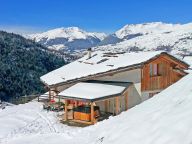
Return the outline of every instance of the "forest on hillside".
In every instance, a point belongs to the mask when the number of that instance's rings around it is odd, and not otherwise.
[[[0,100],[8,100],[11,98],[27,95],[43,93],[45,91],[43,85],[40,81],[40,76],[49,72],[65,64],[63,57],[52,53],[45,47],[33,41],[16,34],[0,31]]]

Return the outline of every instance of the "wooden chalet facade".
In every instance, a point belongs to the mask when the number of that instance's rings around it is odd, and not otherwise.
[[[76,61],[78,67],[72,66],[76,64],[69,64],[65,70],[65,66],[61,69],[59,71],[63,72],[62,75],[68,75],[67,70],[70,74],[70,70],[79,71],[80,73],[87,68],[88,74],[77,78],[72,78],[68,80],[61,81],[60,78],[57,83],[51,84],[52,81],[48,79],[48,78],[57,74],[57,70],[45,76],[40,78],[47,87],[49,91],[49,99],[58,98],[58,97],[64,100],[66,105],[65,110],[67,114],[68,110],[69,101],[73,99],[72,108],[77,107],[77,102],[84,102],[84,104],[89,105],[91,109],[90,114],[90,119],[86,121],[87,120],[81,120],[92,124],[97,121],[94,115],[94,106],[98,106],[100,110],[105,113],[110,113],[116,115],[150,98],[161,91],[177,81],[187,74],[187,73],[184,71],[188,69],[189,65],[171,55],[164,52],[143,52],[139,53],[129,53],[131,54],[118,53],[114,54],[114,53],[107,54],[105,53],[101,55],[94,54],[92,58],[83,58]],[[113,96],[103,96],[101,94],[101,99],[97,100],[91,100],[91,94],[86,97],[88,98],[78,98],[78,94],[72,96],[61,94],[74,86],[80,82],[97,83],[101,83],[105,85],[121,86],[125,87],[125,91],[118,93],[114,93]],[[98,67],[102,69],[102,71],[97,72],[93,72],[94,67],[97,71]],[[72,121],[76,118],[73,112]],[[70,119],[65,114],[65,119],[68,120]],[[93,62],[95,58],[98,62]],[[115,64],[119,67],[114,68]],[[104,70],[103,67],[109,68]],[[62,74],[58,72],[58,76]],[[85,91],[86,94],[86,88]]]
[[[148,92],[150,96],[166,88],[172,84],[176,82],[180,79],[187,74],[184,70],[188,69],[188,65],[183,63],[182,63],[173,57],[166,54],[162,54],[162,55],[153,60],[151,60],[144,64],[142,68],[141,69],[141,91],[144,92]]]

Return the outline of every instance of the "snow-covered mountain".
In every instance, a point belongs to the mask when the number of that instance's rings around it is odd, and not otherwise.
[[[29,35],[30,38],[35,40],[35,41],[45,45],[46,46],[51,49],[59,50],[63,50],[63,49],[71,51],[76,50],[85,49],[90,47],[95,46],[106,37],[106,34],[104,33],[95,33],[87,32],[77,27],[71,27],[65,28],[61,27],[63,28],[58,28],[51,30],[42,33]]]
[[[122,51],[150,51],[163,50],[167,51],[171,53],[180,55],[187,54],[187,55],[192,54],[192,23],[184,24],[170,24],[159,22],[151,22],[153,23],[134,24],[126,25],[122,28],[112,34],[108,35],[101,33],[92,33],[82,30],[77,27],[61,28],[54,29],[40,34],[36,34],[30,35],[30,39],[31,38],[40,43],[43,44],[52,49],[59,50],[74,52],[75,51],[83,51],[90,47],[93,47],[93,49],[98,50]]]
[[[116,51],[133,51],[164,50],[170,52],[173,54],[179,54],[179,55],[192,53],[192,23],[184,24],[183,25],[179,24],[168,24],[160,22],[156,22],[152,23],[138,24],[132,25],[127,25],[117,31],[112,35],[107,36],[100,44],[100,45],[104,45],[95,47],[95,49],[105,50]]]

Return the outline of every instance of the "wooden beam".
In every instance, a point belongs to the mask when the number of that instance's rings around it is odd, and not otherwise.
[[[116,109],[115,114],[118,115],[119,113],[119,97],[116,97],[115,99],[116,105]]]
[[[95,120],[94,119],[94,106],[92,101],[91,103],[91,122],[93,125]]]
[[[49,88],[49,102],[51,99],[51,90]]]
[[[76,99],[75,101],[75,107],[79,106],[78,105],[78,101]]]
[[[94,124],[88,121],[77,120],[73,119],[74,120],[69,120],[76,123],[77,123],[89,125],[90,125]]]
[[[128,90],[125,94],[125,110],[128,110]]]
[[[105,105],[105,112],[108,112],[109,100],[106,100],[104,101]]]
[[[65,109],[64,120],[67,121],[68,119],[68,101],[69,100],[65,99]]]

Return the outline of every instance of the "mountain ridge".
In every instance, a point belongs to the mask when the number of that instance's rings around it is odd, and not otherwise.
[[[122,28],[117,31],[113,34],[113,38],[118,40],[118,42],[116,43],[110,43],[103,45],[94,47],[93,49],[98,50],[119,51],[127,51],[125,52],[134,51],[150,51],[163,50],[171,53],[175,55],[182,55],[191,54],[192,52],[192,23],[184,24],[170,24],[159,22],[154,22],[152,23],[139,24],[131,25],[126,25]]]
[[[94,46],[101,41],[106,37],[106,34],[104,33],[92,32],[87,32],[77,27],[70,27],[66,28],[63,27],[54,29],[41,33],[37,34],[32,34],[28,37],[46,46],[48,46],[48,48],[53,49],[59,50],[66,49],[72,50],[76,48],[74,47],[77,47],[77,49],[83,49]]]
[[[115,32],[111,34],[107,35],[102,33],[90,33],[83,30],[77,27],[62,28],[54,29],[36,36],[32,35],[31,38],[36,38],[36,41],[48,47],[48,48],[71,53],[76,52],[81,52],[86,50],[86,49],[91,47],[96,50],[123,51],[137,51],[164,50],[173,54],[181,55],[188,54],[192,54],[192,23],[182,24],[175,24],[159,22],[150,22],[152,23],[130,24],[126,25],[121,28]],[[64,35],[56,33],[48,37],[45,34],[49,33],[56,30],[65,31]],[[67,31],[72,32],[66,36]],[[41,37],[41,40],[37,39]]]

